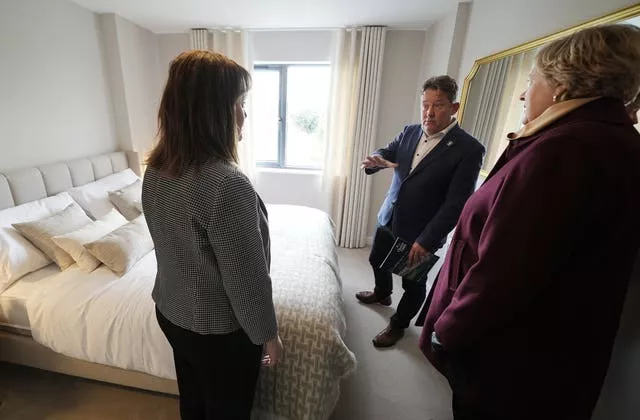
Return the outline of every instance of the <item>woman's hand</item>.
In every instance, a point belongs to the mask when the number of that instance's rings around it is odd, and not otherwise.
[[[265,343],[263,347],[263,353],[262,364],[263,366],[272,367],[276,365],[280,360],[282,356],[283,352],[283,345],[279,335],[277,337]]]

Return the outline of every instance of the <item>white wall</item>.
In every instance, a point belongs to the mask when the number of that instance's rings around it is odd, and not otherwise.
[[[458,3],[444,18],[429,27],[426,34],[418,83],[420,85],[430,77],[446,74],[457,80],[464,46],[464,39],[466,35],[471,8],[469,3]],[[420,102],[418,97],[415,103],[415,120],[420,119]]]
[[[452,48],[457,17],[457,7],[445,16],[445,18],[429,27],[426,35],[427,43],[427,53],[423,58],[423,64],[425,67],[421,70],[425,79],[431,76],[444,74],[448,73],[450,53]]]
[[[637,0],[539,0],[535,1],[525,0],[474,0],[471,4],[471,15],[459,74],[461,82],[469,72],[475,60],[534,39],[544,36],[637,3]]]
[[[326,212],[326,200],[323,199],[322,192],[322,179],[320,171],[290,170],[285,170],[266,168],[259,168],[256,174],[255,181],[255,186],[257,191],[265,202],[269,204],[286,204],[306,206],[320,209]],[[255,141],[261,141],[257,137]]]
[[[160,94],[158,40],[156,35],[146,29],[142,28],[115,14],[106,14],[101,16],[102,32],[108,59],[109,78],[112,94],[116,125],[120,147],[125,150],[132,150],[140,153],[142,159],[152,146],[157,132],[157,112]]]
[[[462,3],[458,3],[456,14],[456,19],[453,32],[451,48],[449,52],[449,58],[447,70],[447,74],[456,79],[460,76],[459,71],[465,46],[465,39],[467,34],[471,12],[471,3],[467,2]]]
[[[114,14],[104,14],[99,16],[102,36],[102,40],[104,47],[107,73],[110,87],[112,107],[114,116],[115,127],[119,148],[122,150],[132,150],[132,145],[131,130],[127,106],[124,78],[120,53],[120,48],[118,40],[116,17]]]
[[[158,45],[158,80],[160,87],[160,93],[164,88],[164,86],[168,77],[168,72],[171,61],[181,53],[189,50],[190,44],[189,35],[185,33],[183,34],[165,34],[157,35]]]
[[[77,158],[117,150],[117,143],[100,33],[99,21],[96,15],[85,9],[63,0],[1,0],[0,5],[0,158],[0,170],[4,171],[33,165]]]
[[[123,18],[116,16],[116,22],[125,90],[133,150],[142,153],[148,152],[152,147],[157,131],[157,115],[160,93],[159,89],[158,58],[158,45],[156,35],[149,31]]]
[[[332,49],[334,36],[332,31],[325,30],[313,31],[256,31],[249,34],[249,45],[251,45],[251,54],[253,61],[261,62],[318,61],[323,61],[327,62],[332,61],[333,57]]]
[[[377,130],[376,147],[386,146],[406,125],[420,122],[414,115],[414,107],[422,82],[418,82],[421,65],[421,59],[425,38],[425,31],[414,31],[392,30],[387,32],[385,47],[381,86],[379,115]],[[371,187],[372,198],[369,217],[369,230],[372,235],[376,222],[376,215],[389,187],[392,174],[391,170],[385,170],[373,175],[372,188]]]

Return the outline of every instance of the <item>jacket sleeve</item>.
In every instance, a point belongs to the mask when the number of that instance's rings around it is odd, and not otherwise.
[[[378,149],[371,154],[374,155],[379,155],[386,160],[395,163],[397,162],[397,153],[399,146],[402,141],[409,126],[406,126],[387,146],[382,148]],[[365,173],[368,175],[374,174],[381,170],[386,168],[365,168]]]
[[[481,337],[517,319],[518,313],[525,310],[548,288],[551,281],[562,281],[553,275],[574,251],[570,245],[588,230],[585,215],[589,210],[588,191],[591,186],[587,159],[572,145],[580,141],[563,142],[563,138],[559,137],[545,142],[503,180],[496,200],[482,229],[478,249],[478,259],[462,277],[449,305],[435,322],[434,330],[446,351],[459,351],[468,348]]]
[[[272,288],[267,259],[265,254],[260,226],[260,212],[258,198],[252,185],[242,174],[232,174],[227,177],[218,188],[212,208],[211,218],[206,228],[223,281],[223,285],[232,307],[236,318],[253,343],[259,345],[277,336],[278,332],[277,322],[272,297]]]
[[[455,226],[467,200],[474,191],[478,176],[482,163],[484,148],[480,146],[476,148],[466,156],[458,165],[450,182],[445,201],[436,214],[426,226],[416,240],[422,247],[431,252],[433,252],[440,247],[444,239]]]

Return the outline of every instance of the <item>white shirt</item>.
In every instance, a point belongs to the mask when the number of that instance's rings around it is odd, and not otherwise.
[[[444,136],[458,123],[454,118],[449,126],[438,132],[434,134],[428,136],[424,130],[416,149],[410,170],[411,173],[415,169],[425,156],[433,150]]]

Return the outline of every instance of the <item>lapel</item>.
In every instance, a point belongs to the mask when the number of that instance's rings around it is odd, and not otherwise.
[[[426,155],[412,172],[408,174],[407,179],[422,171],[431,164],[437,161],[440,156],[456,145],[459,126],[456,125],[446,134],[430,152]],[[417,145],[416,141],[416,146],[412,148],[411,160],[413,158]]]

